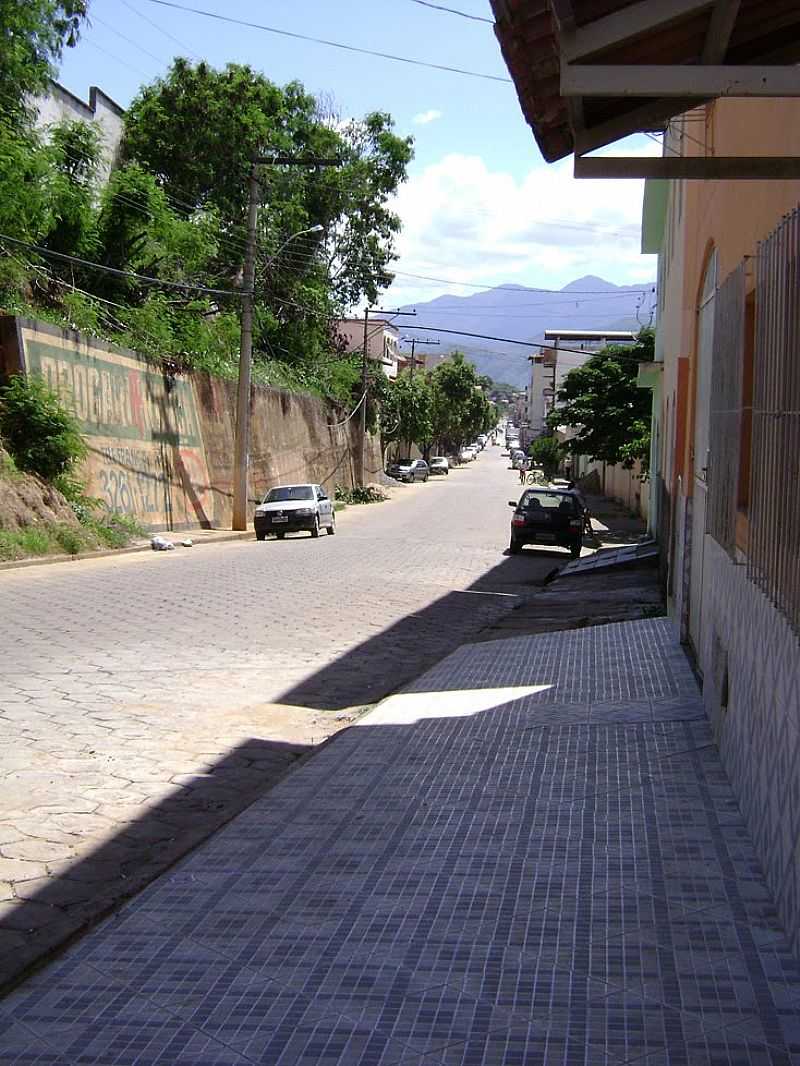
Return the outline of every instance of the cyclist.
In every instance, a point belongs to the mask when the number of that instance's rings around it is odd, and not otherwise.
[[[525,484],[528,470],[530,466],[530,461],[527,456],[520,459],[518,467],[519,473],[519,480],[521,485]]]

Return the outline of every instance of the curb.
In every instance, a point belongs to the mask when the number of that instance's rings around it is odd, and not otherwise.
[[[108,549],[86,552],[81,552],[74,555],[62,554],[26,559],[9,561],[0,563],[0,572],[9,570],[75,562],[145,552],[153,552],[149,542],[148,543],[117,549]],[[251,530],[238,532],[230,531],[212,539],[195,541],[192,547],[197,547],[203,544],[215,544],[254,537]],[[175,535],[187,537],[192,536],[192,530],[187,530]]]

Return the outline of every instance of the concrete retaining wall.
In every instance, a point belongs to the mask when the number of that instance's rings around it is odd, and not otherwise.
[[[0,367],[6,375],[19,371],[43,376],[79,419],[90,449],[84,470],[89,494],[100,498],[108,509],[128,514],[150,529],[181,529],[231,526],[232,468],[236,394],[235,384],[200,372],[171,377],[135,353],[74,332],[29,319],[0,318]],[[252,391],[250,486],[251,507],[269,486],[284,482],[316,481],[332,491],[337,484],[350,488],[355,484],[359,419],[337,427],[344,415],[316,397],[256,386]],[[370,437],[366,451],[366,481],[378,480],[382,469],[379,440]]]

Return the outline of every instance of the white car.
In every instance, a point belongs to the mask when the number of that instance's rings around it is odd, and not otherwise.
[[[459,459],[463,464],[475,460],[476,454],[473,448],[469,447],[463,447],[459,453]]]
[[[256,538],[262,542],[269,532],[282,540],[287,532],[309,531],[312,537],[318,537],[321,528],[325,528],[329,536],[335,534],[335,515],[333,503],[322,486],[315,484],[282,485],[270,489],[255,510],[254,523]]]

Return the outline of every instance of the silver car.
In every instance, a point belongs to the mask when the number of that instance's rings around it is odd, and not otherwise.
[[[288,532],[309,531],[312,537],[318,537],[321,528],[325,528],[329,536],[335,534],[335,515],[333,503],[322,486],[315,484],[280,485],[269,490],[255,510],[254,523],[256,538],[261,542],[270,533],[282,540]]]
[[[410,483],[419,480],[427,482],[429,475],[429,468],[427,463],[421,459],[402,458],[397,460],[388,466],[387,474],[392,478]]]

